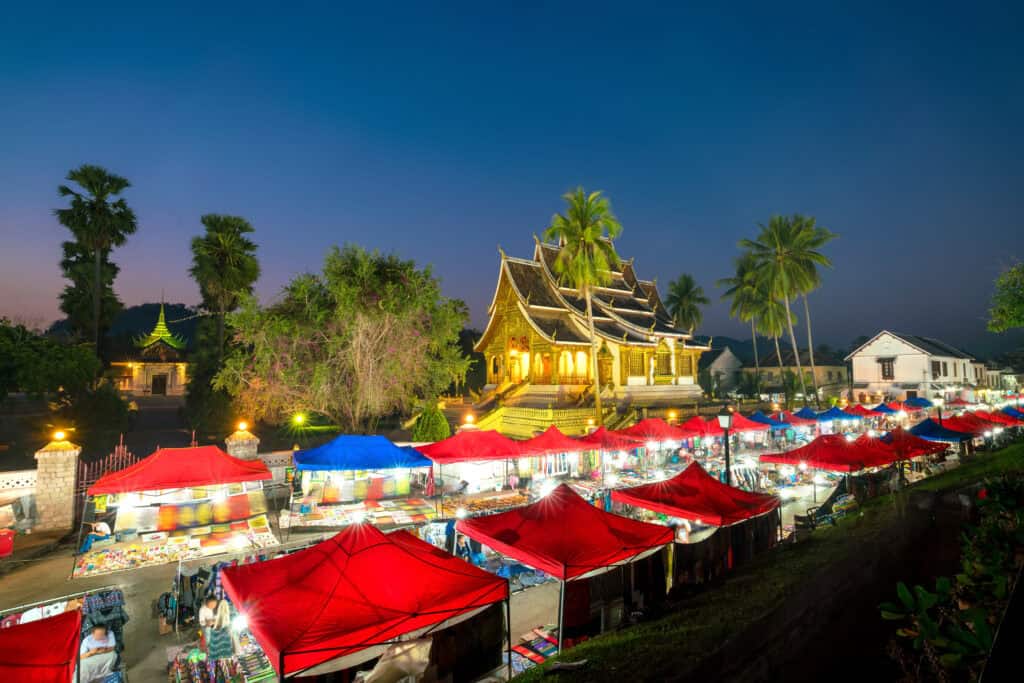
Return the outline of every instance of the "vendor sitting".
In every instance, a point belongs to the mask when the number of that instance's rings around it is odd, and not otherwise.
[[[92,529],[87,535],[83,542],[80,553],[88,552],[96,540],[105,540],[110,538],[112,533],[109,525],[105,521],[100,521],[95,523],[87,523]]]
[[[116,637],[103,625],[96,625],[83,640],[80,647],[80,682],[87,683],[94,681],[102,681],[114,671],[117,657],[116,650]]]

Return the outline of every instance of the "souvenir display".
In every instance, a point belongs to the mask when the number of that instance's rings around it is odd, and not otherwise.
[[[388,500],[369,500],[348,504],[324,504],[295,502],[292,507],[297,509],[282,511],[279,522],[281,528],[298,527],[335,527],[362,522],[368,522],[381,527],[421,524],[435,518],[437,511],[434,504],[421,498],[407,498]]]

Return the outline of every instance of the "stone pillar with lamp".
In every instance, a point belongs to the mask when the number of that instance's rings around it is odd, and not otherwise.
[[[37,462],[36,504],[38,520],[35,530],[42,531],[52,531],[71,530],[73,525],[76,478],[81,447],[67,440],[64,431],[56,431],[52,440],[34,454]]]
[[[232,456],[244,460],[255,460],[258,456],[258,447],[260,442],[259,438],[248,430],[248,424],[243,421],[238,423],[237,430],[225,439],[226,452]]]

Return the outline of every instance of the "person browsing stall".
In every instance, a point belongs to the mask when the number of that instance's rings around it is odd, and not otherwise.
[[[104,680],[113,672],[117,657],[116,650],[116,637],[105,625],[95,625],[82,642],[80,648],[79,680],[83,683],[90,683]]]
[[[109,524],[103,521],[93,523],[86,523],[91,526],[91,530],[87,535],[80,550],[80,553],[88,552],[96,541],[109,539],[112,534]]]

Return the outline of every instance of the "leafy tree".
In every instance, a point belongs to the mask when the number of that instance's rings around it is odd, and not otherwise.
[[[433,442],[443,440],[451,435],[450,425],[444,415],[438,407],[435,400],[427,403],[414,425],[412,432],[412,440],[416,442]]]
[[[71,200],[67,208],[56,209],[55,214],[59,222],[70,230],[81,251],[93,260],[92,311],[93,339],[97,355],[100,351],[102,310],[105,293],[103,265],[112,248],[124,244],[128,236],[136,231],[137,224],[135,215],[120,194],[130,187],[129,181],[98,166],[86,164],[69,172],[66,180],[79,186],[78,190],[69,185],[59,185],[58,194]],[[72,279],[73,286],[79,284]]]
[[[1024,327],[1024,264],[1018,263],[1002,272],[996,280],[989,313],[988,329],[993,332],[1004,332],[1010,329]]]
[[[755,257],[748,252],[735,259],[735,276],[718,280],[718,286],[726,289],[721,298],[730,300],[730,315],[743,322],[750,322],[755,366],[755,379],[759,387],[761,376],[757,335],[758,337],[757,321],[758,309],[765,297],[764,293],[758,285],[757,263]]]
[[[691,334],[701,323],[703,314],[701,308],[710,303],[702,288],[698,285],[690,274],[683,273],[675,280],[669,283],[665,303],[667,308],[674,318],[675,324],[687,330]]]
[[[803,300],[807,331],[807,342],[811,371],[810,376],[814,391],[816,404],[819,399],[810,313],[808,295],[820,287],[821,281],[818,265],[832,267],[831,261],[822,255],[823,261],[813,259],[809,256],[838,236],[827,229],[816,225],[816,218],[797,214],[791,219],[796,228],[803,235],[802,242],[803,248],[793,256],[805,271],[804,283],[800,290],[800,294]]]
[[[92,385],[101,368],[99,361],[89,349],[77,345],[63,344],[37,334],[20,325],[13,325],[5,319],[0,319],[0,401],[13,391],[21,391],[36,397],[51,396],[59,403],[68,402],[85,393]]]
[[[218,325],[216,320],[202,316],[196,329],[196,339],[195,348],[190,357],[190,373],[183,413],[186,424],[203,435],[217,439],[230,431],[236,417],[232,397],[226,390],[213,388],[213,382],[222,365],[222,359],[219,354],[217,345],[218,337]]]
[[[96,290],[93,258],[87,249],[77,242],[63,242],[63,258],[60,264],[64,277],[71,282],[63,290],[60,296],[60,309],[67,315],[67,325],[78,338],[89,338],[94,332],[96,325],[94,318],[93,295]],[[100,284],[101,300],[99,328],[104,331],[108,330],[122,309],[122,305],[113,289],[113,282],[119,271],[119,266],[109,261],[109,250],[101,256]]]
[[[807,393],[793,323],[793,317],[790,304],[792,298],[811,286],[807,269],[808,263],[826,266],[831,262],[816,249],[815,237],[792,220],[781,216],[772,216],[767,225],[760,225],[761,230],[757,238],[740,240],[739,247],[750,251],[757,261],[760,280],[772,297],[783,301],[786,313],[786,321],[802,393],[806,399]]]
[[[192,239],[191,246],[193,257],[190,274],[198,283],[202,299],[201,307],[217,316],[217,335],[216,339],[217,357],[221,358],[224,351],[226,314],[236,309],[242,297],[252,293],[253,286],[260,274],[260,265],[255,255],[256,244],[245,236],[255,231],[247,220],[237,216],[209,214],[200,217],[207,233]]]
[[[744,372],[741,372],[738,377],[736,392],[739,396],[746,398],[755,399],[760,395],[760,383],[758,375]]]
[[[611,271],[618,268],[619,260],[612,243],[622,233],[622,227],[612,210],[610,202],[600,191],[586,193],[581,186],[562,196],[567,205],[565,214],[554,214],[550,226],[544,231],[544,240],[556,240],[562,247],[554,265],[555,272],[565,283],[579,291],[586,303],[586,314],[591,347],[590,362],[594,388],[596,422],[599,426],[603,421],[598,364],[598,343],[593,320],[592,291],[594,287],[606,285],[611,281]]]
[[[442,297],[439,282],[428,268],[418,269],[414,262],[352,246],[332,249],[326,257],[322,273],[297,276],[286,287],[279,301],[263,308],[251,297],[245,298],[238,311],[227,316],[239,348],[226,356],[224,368],[215,376],[214,387],[227,390],[251,417],[281,420],[296,412],[318,413],[348,431],[368,431],[380,417],[408,410],[421,401],[434,399],[457,378],[463,382],[469,361],[459,351],[458,335],[469,315],[463,302]]]

